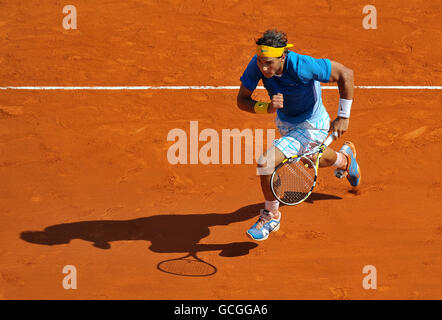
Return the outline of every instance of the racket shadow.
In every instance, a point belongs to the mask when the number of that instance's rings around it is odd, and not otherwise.
[[[252,242],[235,242],[237,243],[221,244],[199,244],[195,245],[191,252],[190,252],[184,256],[178,258],[170,259],[158,263],[157,269],[163,272],[176,275],[192,277],[198,277],[211,276],[217,272],[217,267],[197,256],[197,252],[210,251],[215,251],[222,250],[218,255],[225,257],[236,257],[248,254],[253,248],[257,247],[257,244]]]
[[[342,200],[342,197],[340,197],[335,195],[320,193],[316,193],[314,192],[303,202],[313,204],[314,202],[324,200]],[[293,196],[291,195],[287,195],[287,197]],[[280,204],[280,206],[284,206],[284,204]]]
[[[150,242],[149,248],[152,252],[165,254],[178,253],[186,254],[186,259],[191,258],[202,263],[206,263],[196,255],[201,252],[214,251],[220,251],[218,256],[227,257],[236,257],[246,255],[258,245],[253,242],[216,243],[212,244],[199,244],[200,240],[208,236],[211,227],[224,226],[243,221],[256,217],[263,204],[260,203],[246,206],[230,213],[184,214],[162,214],[129,220],[107,220],[83,221],[54,225],[47,227],[41,231],[25,231],[20,234],[20,238],[25,241],[34,244],[51,246],[56,245],[67,244],[74,239],[79,239],[89,242],[97,249],[110,250],[112,242],[138,240]],[[208,275],[214,275],[218,269],[212,264],[213,273],[208,271]]]
[[[193,277],[205,277],[213,275],[217,272],[217,268],[213,265],[203,260],[196,256],[196,253],[190,253],[182,257],[173,259],[169,259],[158,263],[157,268],[158,270],[166,273],[180,276]]]

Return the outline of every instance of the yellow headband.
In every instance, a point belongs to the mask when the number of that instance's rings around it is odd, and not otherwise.
[[[263,57],[281,57],[283,54],[286,48],[294,47],[293,46],[293,44],[287,44],[285,47],[277,48],[269,46],[263,45],[257,45],[257,55]]]

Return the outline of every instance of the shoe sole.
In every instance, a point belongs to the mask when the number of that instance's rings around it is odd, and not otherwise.
[[[359,186],[361,182],[362,178],[361,171],[359,165],[357,165],[357,170],[359,173],[359,180],[357,185],[355,186],[354,186],[350,183],[352,186],[352,187],[356,187],[355,188]]]
[[[349,142],[345,144],[351,149],[355,159],[356,159],[356,149],[353,143]],[[358,187],[360,185],[361,181],[361,176],[362,178],[361,171],[358,163],[357,165],[357,170],[359,174],[359,181],[357,185],[355,186],[354,186],[350,183],[352,186],[353,187]]]

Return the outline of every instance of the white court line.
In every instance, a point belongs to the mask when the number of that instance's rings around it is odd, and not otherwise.
[[[236,90],[240,88],[239,86],[8,86],[4,87],[0,87],[0,90]],[[354,86],[358,89],[382,89],[405,90],[442,90],[442,86]],[[338,86],[322,86],[322,89],[338,89]],[[264,86],[258,86],[257,89],[264,89]]]

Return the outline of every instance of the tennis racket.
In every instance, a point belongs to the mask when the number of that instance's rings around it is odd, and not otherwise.
[[[326,147],[332,143],[338,136],[336,132],[334,132],[318,147],[304,154],[292,156],[292,157],[284,159],[275,169],[271,177],[270,184],[271,190],[276,199],[283,204],[292,206],[303,202],[311,195],[316,183],[318,173],[319,161]],[[317,155],[315,162],[311,159],[316,153]]]

